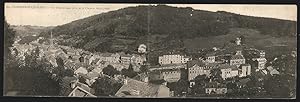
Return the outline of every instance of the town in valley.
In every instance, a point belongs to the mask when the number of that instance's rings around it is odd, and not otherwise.
[[[100,48],[99,51],[85,49],[90,46],[94,46],[93,43],[82,48],[59,42],[57,36],[61,36],[52,28],[47,31],[47,36],[32,35],[27,37],[17,36],[13,39],[7,51],[6,62],[5,77],[5,84],[13,86],[5,88],[4,95],[23,95],[79,97],[87,97],[140,98],[238,98],[274,98],[291,98],[295,97],[296,67],[296,61],[297,57],[296,48],[284,54],[273,55],[264,49],[249,45],[247,37],[240,35],[231,36],[223,45],[204,48],[199,47],[191,50],[173,48],[175,49],[161,50],[157,49],[151,41],[145,40],[136,43],[132,49],[122,50],[104,51],[106,47]],[[6,33],[9,34],[15,33],[11,25],[6,24]],[[32,80],[27,79],[23,76],[31,76]],[[148,27],[148,34],[154,28]],[[148,35],[145,39],[151,39]],[[11,73],[16,77],[10,77]],[[95,43],[100,39],[96,38]],[[19,80],[15,82],[9,80]]]

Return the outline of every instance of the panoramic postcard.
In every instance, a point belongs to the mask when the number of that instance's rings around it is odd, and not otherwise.
[[[277,98],[294,99],[296,95],[297,42],[296,21],[297,9],[296,5],[260,5],[216,4],[148,4],[78,3],[5,3],[4,41],[4,88],[3,92],[4,96],[49,97],[87,97],[136,98],[197,98],[201,99],[212,98],[218,99],[222,98],[229,99],[272,99]]]

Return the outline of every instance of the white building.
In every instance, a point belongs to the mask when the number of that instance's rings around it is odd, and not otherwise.
[[[191,58],[177,54],[173,55],[167,55],[159,56],[159,64],[163,65],[164,64],[174,64],[187,63],[187,61],[191,60]]]
[[[146,53],[146,50],[147,48],[145,44],[140,44],[142,45],[139,45],[138,49],[138,53]]]
[[[244,77],[250,75],[251,75],[251,68],[250,64],[243,64],[239,67],[242,67],[240,68],[239,77]]]
[[[232,65],[236,65],[238,68],[241,64],[245,64],[245,60],[244,56],[243,56],[241,51],[237,51],[236,54],[231,56],[230,63],[228,64]]]
[[[261,70],[265,68],[265,63],[266,65],[267,61],[265,57],[265,52],[264,51],[260,51],[260,57],[259,58],[255,58],[252,60],[257,61],[257,70]]]
[[[221,77],[224,79],[231,78],[239,75],[239,71],[237,67],[237,66],[234,65],[222,64],[220,65],[219,66],[219,67],[221,71]]]

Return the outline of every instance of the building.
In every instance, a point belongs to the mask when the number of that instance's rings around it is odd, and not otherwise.
[[[239,73],[239,77],[243,77],[251,75],[251,70],[252,72],[251,67],[251,65],[249,64],[243,64],[241,65],[239,71],[240,69]]]
[[[139,65],[144,65],[147,60],[145,55],[132,54],[134,55],[131,57],[131,63]]]
[[[177,82],[181,77],[181,70],[179,69],[167,69],[165,70],[161,70],[162,75],[164,80],[168,82]]]
[[[257,67],[256,71],[261,70],[265,68],[265,63],[266,65],[267,61],[265,57],[265,52],[264,51],[260,51],[259,56],[259,58],[255,58],[251,59],[256,62],[255,63]]]
[[[188,72],[188,79],[189,81],[192,80],[199,75],[208,75],[206,76],[210,75],[210,70],[216,68],[216,65],[218,64],[212,63],[205,63],[199,60],[191,60],[193,61],[189,61],[187,64]]]
[[[268,66],[266,69],[268,70],[271,76],[280,74],[278,70],[274,69],[272,66]]]
[[[169,88],[164,85],[158,85],[144,82],[128,78],[127,77],[124,81],[124,85],[119,89],[115,95],[115,96],[120,97],[141,97],[146,98],[144,97],[155,98],[161,97],[160,98],[166,97],[170,97],[170,93]]]
[[[216,59],[215,53],[209,53],[205,55],[205,62],[208,63],[215,63]]]
[[[142,45],[139,45],[138,49],[138,53],[142,53],[140,54],[146,53],[146,50],[147,48],[145,44],[140,44]]]
[[[187,63],[187,61],[191,60],[191,58],[177,54],[173,55],[167,55],[159,56],[159,64],[163,65],[164,64],[176,64],[183,63]]]
[[[99,55],[99,59],[102,61],[104,61],[110,63],[120,63],[120,56],[117,52],[116,54],[110,53],[103,53]]]
[[[83,67],[80,67],[74,71],[74,74],[79,74],[80,73],[84,74],[88,74],[88,73],[87,69]]]
[[[184,64],[167,64],[169,65],[164,65],[156,67],[153,67],[148,70],[159,73],[160,77],[162,77],[165,81],[170,82],[177,82],[181,77],[181,73],[182,75],[181,69],[186,69],[186,65]]]
[[[218,67],[221,71],[221,77],[224,79],[231,78],[239,75],[239,71],[237,66],[233,65],[225,64],[222,64],[218,65]]]
[[[208,82],[210,83],[206,83],[205,86],[205,93],[208,94],[226,94],[227,93],[227,89],[226,85],[215,82]]]
[[[84,62],[89,65],[91,65],[92,61],[96,59],[94,56],[95,55],[89,54],[91,55],[85,55],[84,58]]]
[[[186,63],[191,60],[192,60],[192,58],[187,56],[183,56],[182,59],[181,63],[182,61],[182,63]]]
[[[68,97],[97,97],[86,90],[78,86],[77,86],[69,93]]]
[[[231,65],[236,65],[238,68],[241,64],[245,64],[245,60],[244,56],[243,56],[241,51],[237,51],[236,54],[231,56],[229,63]]]
[[[122,53],[118,54],[120,55],[120,63],[129,64],[130,64],[132,56],[128,54]]]

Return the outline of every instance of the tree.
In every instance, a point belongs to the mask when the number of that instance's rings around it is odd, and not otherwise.
[[[143,74],[143,72],[148,72],[149,71],[148,66],[144,65],[141,65],[140,70]]]
[[[112,77],[115,75],[119,74],[120,72],[113,67],[112,65],[108,65],[107,67],[103,68],[103,73]]]
[[[205,82],[206,84],[209,80],[206,75],[199,75],[194,78],[195,84],[191,89],[192,89],[192,93],[197,94],[202,94],[206,91],[204,89],[205,85]]]
[[[64,63],[63,59],[59,57],[56,57],[56,62],[58,66],[57,67],[55,72],[53,73],[55,73],[60,77],[64,77],[65,76],[64,73],[65,75],[64,71],[65,73]]]
[[[187,80],[181,79],[177,81],[179,82],[176,83],[176,90],[174,91],[177,91],[178,95],[182,96],[183,94],[184,96],[183,92],[187,92],[188,90],[189,82]]]
[[[9,47],[12,47],[13,42],[14,44],[14,38],[15,40],[16,33],[10,26],[6,21],[5,19],[4,24],[4,58],[8,58],[6,57],[8,56],[10,52]]]
[[[129,69],[123,69],[121,70],[121,74],[130,78],[132,78],[136,76],[137,74],[138,73],[134,71],[132,65],[130,64],[128,68]]]
[[[223,80],[221,76],[222,73],[220,69],[213,69],[210,71],[211,77],[211,78],[213,81],[217,81],[217,82],[221,83]]]
[[[95,95],[98,96],[104,96],[115,95],[116,92],[121,88],[122,84],[120,83],[118,83],[112,79],[111,79],[107,77],[101,77],[103,78],[98,78],[96,81],[91,87],[92,88],[95,90]]]
[[[287,87],[287,83],[284,82],[284,79],[282,75],[275,75],[273,76],[267,80],[265,80],[264,85],[265,90],[266,88],[267,94],[268,92],[270,96],[280,98],[286,97],[290,97],[288,85]]]

